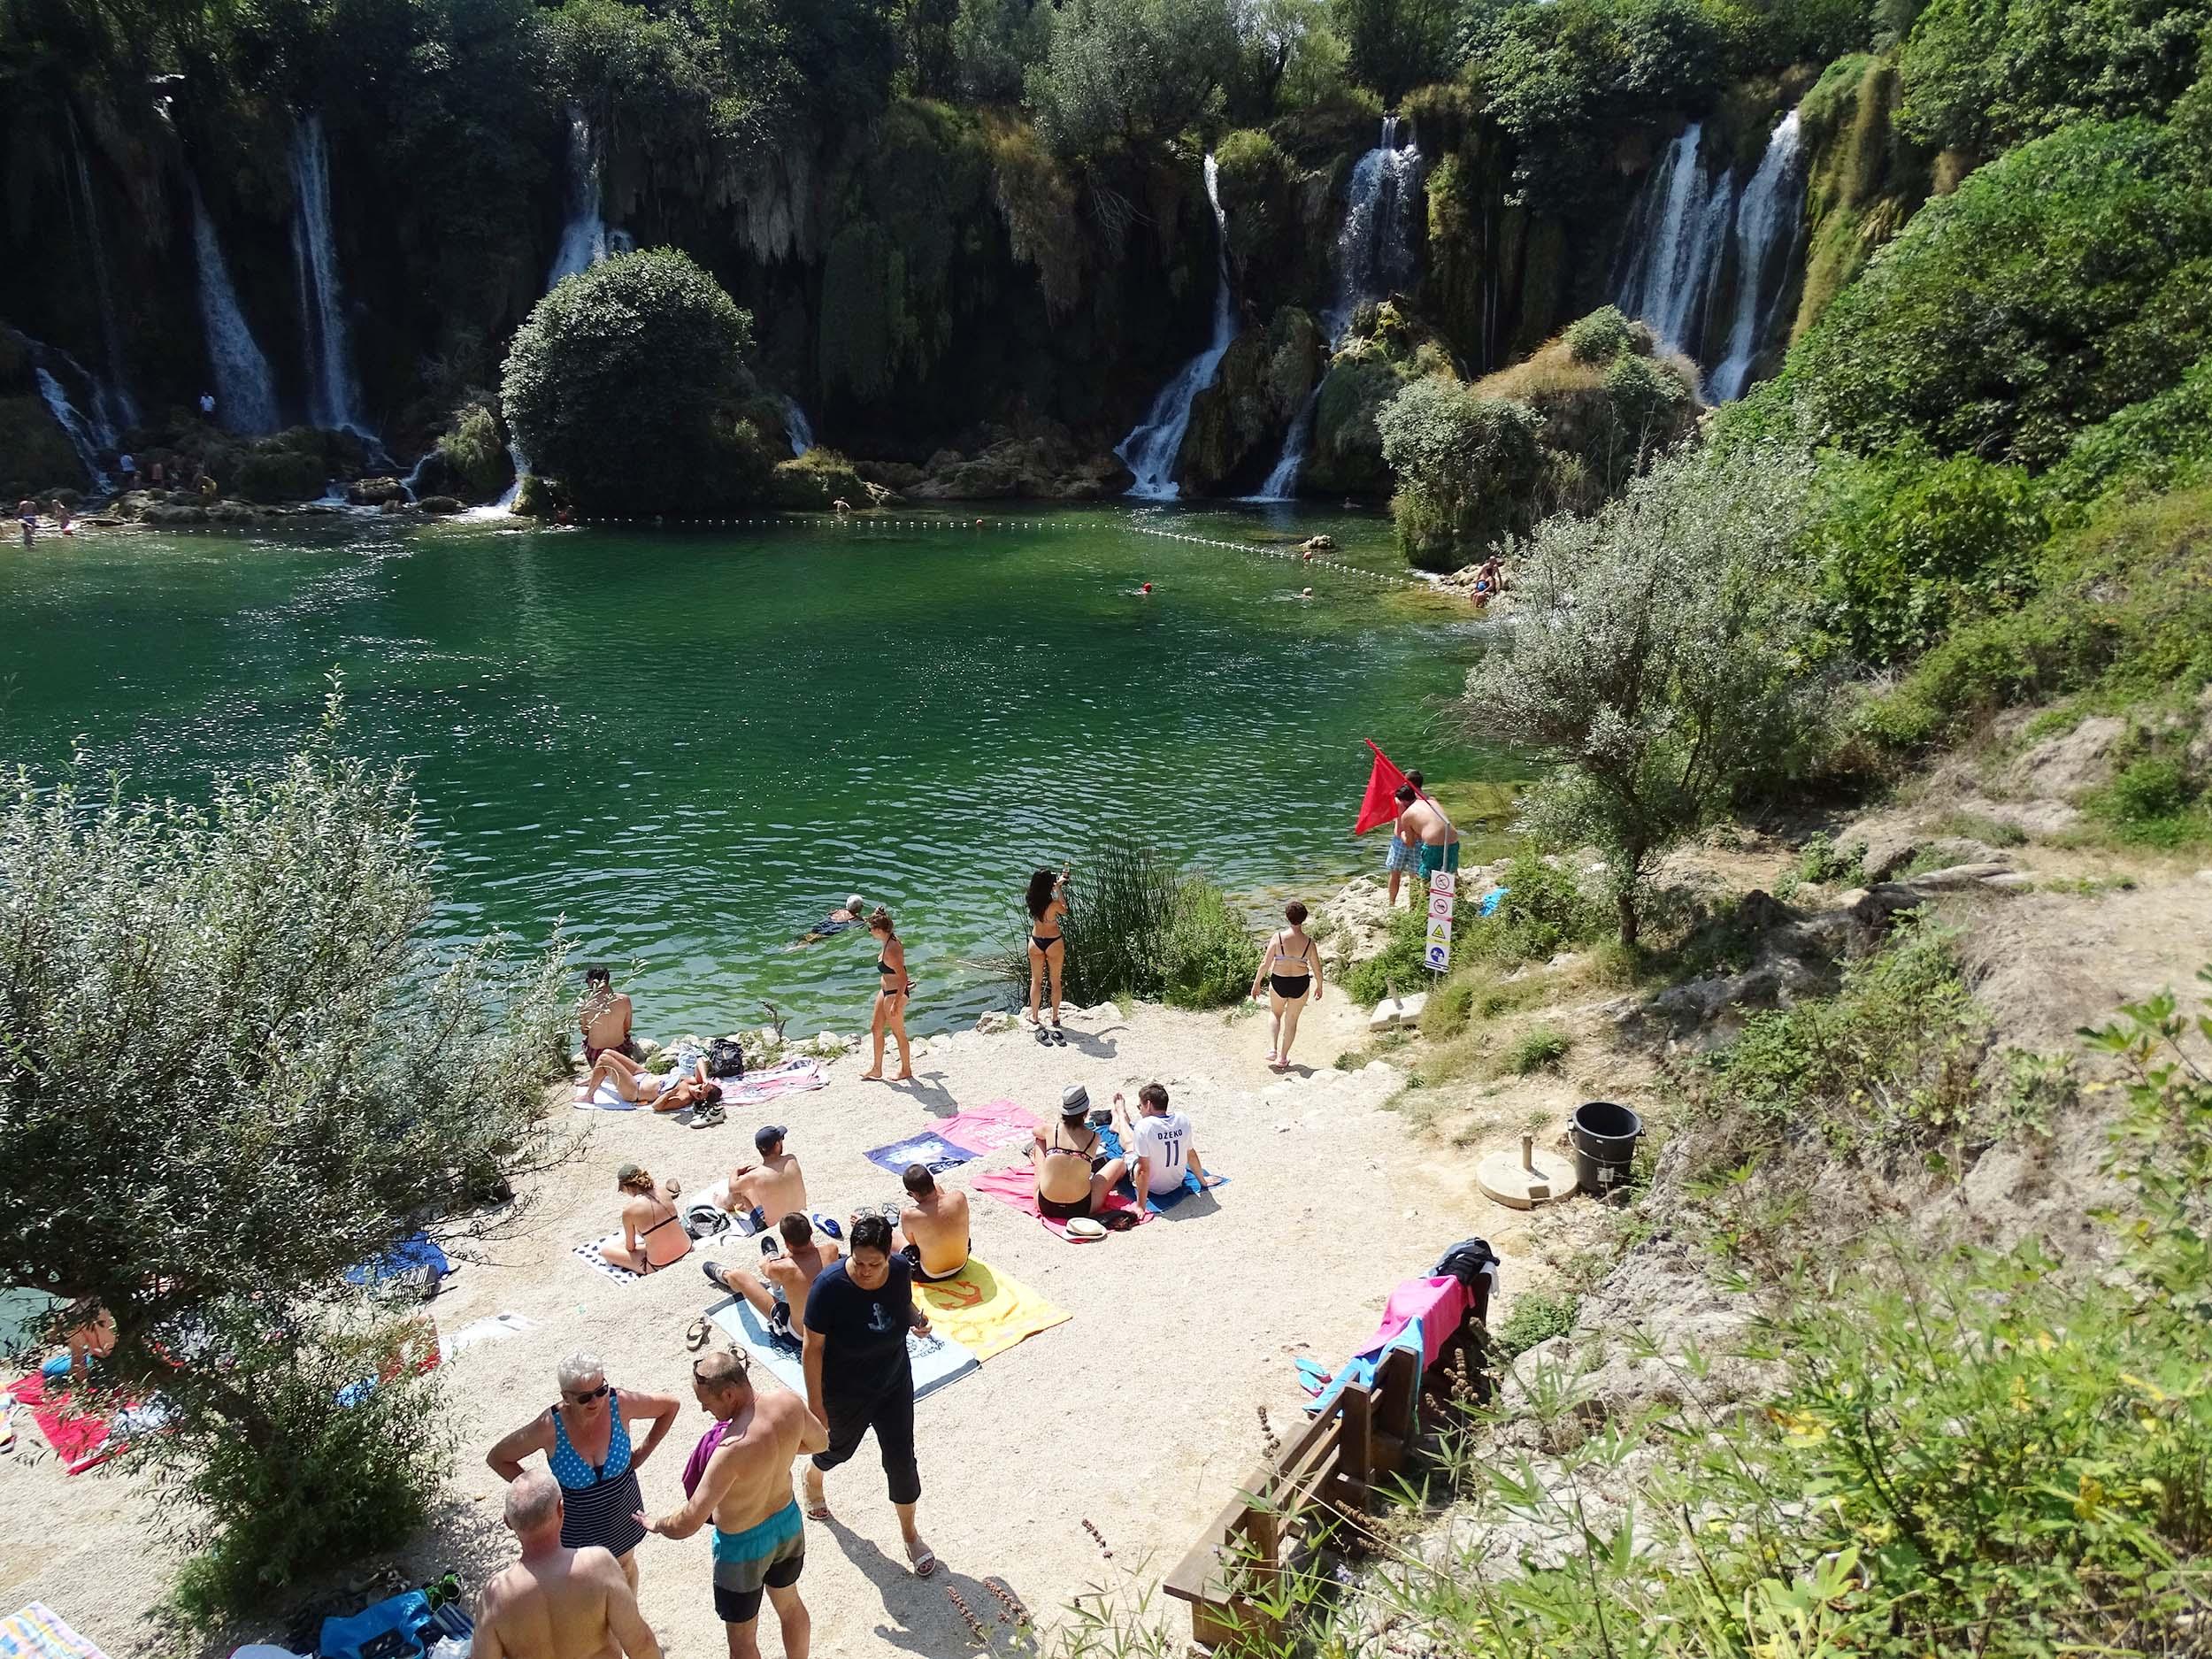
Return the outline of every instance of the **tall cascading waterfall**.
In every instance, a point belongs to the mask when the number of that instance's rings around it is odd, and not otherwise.
[[[1220,362],[1234,338],[1235,323],[1226,242],[1226,218],[1219,198],[1216,157],[1209,152],[1203,161],[1205,186],[1217,230],[1217,278],[1211,336],[1206,349],[1186,363],[1158,393],[1143,419],[1115,450],[1136,478],[1127,495],[1150,500],[1173,500],[1179,493],[1173,475],[1196,396],[1212,384]]]
[[[1671,143],[1663,165],[1655,168],[1632,219],[1627,260],[1615,301],[1624,313],[1648,323],[1665,348],[1696,357],[1701,347],[1706,302],[1723,257],[1736,204],[1732,179],[1724,169],[1717,179],[1709,176],[1701,156],[1702,124],[1693,123]]]
[[[100,317],[103,348],[108,371],[105,379],[94,380],[93,395],[102,421],[117,430],[137,424],[139,412],[128,388],[129,380],[106,252],[89,171],[73,105],[67,107],[67,128],[73,161],[74,190],[72,214],[87,247]]]
[[[1378,144],[1356,163],[1348,189],[1346,213],[1333,248],[1333,293],[1324,319],[1332,353],[1340,346],[1361,304],[1381,298],[1410,282],[1414,275],[1413,234],[1422,157],[1417,143],[1409,136],[1402,145],[1400,118],[1385,116]],[[1320,388],[1317,383],[1289,427],[1277,464],[1251,501],[1292,500],[1313,431]]]
[[[815,444],[816,440],[810,421],[795,398],[786,397],[784,403],[787,435],[795,458],[805,455]]]
[[[1793,109],[1776,127],[1761,165],[1746,188],[1736,211],[1734,233],[1736,303],[1724,358],[1708,377],[1709,396],[1716,403],[1741,397],[1758,357],[1771,339],[1778,304],[1800,243],[1806,178],[1799,112]]]
[[[278,404],[270,368],[240,308],[213,224],[195,181],[190,187],[200,308],[214,384],[218,419],[233,432],[253,434],[274,430],[279,424]]]
[[[572,104],[565,110],[569,128],[566,208],[568,212],[558,247],[545,285],[548,291],[563,280],[603,261],[610,253],[610,238],[602,209],[601,163],[595,139],[582,108]]]
[[[99,380],[67,352],[9,328],[29,358],[42,402],[69,440],[96,493],[104,494],[112,489],[112,480],[102,463],[103,453],[119,449],[122,432],[112,413],[104,407]]]
[[[319,113],[302,117],[296,127],[289,161],[295,199],[291,229],[307,380],[307,410],[311,425],[326,430],[347,429],[365,437],[373,436],[360,411],[360,393],[354,373],[331,219],[327,151]]]

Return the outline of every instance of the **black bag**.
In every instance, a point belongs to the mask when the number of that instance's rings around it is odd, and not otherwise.
[[[709,1044],[706,1057],[707,1069],[710,1076],[741,1078],[744,1074],[744,1059],[741,1045],[737,1041],[726,1038],[716,1038]]]
[[[1486,1270],[1496,1267],[1500,1261],[1486,1240],[1473,1238],[1460,1241],[1446,1250],[1427,1277],[1434,1278],[1448,1275],[1458,1279],[1470,1292],[1476,1291]]]

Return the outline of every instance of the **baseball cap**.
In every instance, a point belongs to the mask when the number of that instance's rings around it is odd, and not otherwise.
[[[645,1173],[643,1167],[635,1162],[626,1162],[619,1166],[618,1172],[618,1185],[626,1185],[634,1180]]]
[[[1082,1115],[1089,1110],[1090,1102],[1087,1089],[1082,1085],[1071,1085],[1064,1090],[1060,1109],[1063,1118]]]
[[[757,1149],[764,1152],[782,1141],[787,1132],[784,1125],[764,1125],[756,1131],[755,1140]]]

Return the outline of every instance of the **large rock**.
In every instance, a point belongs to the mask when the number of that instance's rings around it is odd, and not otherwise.
[[[1194,401],[1175,473],[1185,489],[1194,494],[1245,494],[1262,483],[1279,456],[1285,434],[1302,410],[1325,362],[1325,348],[1318,324],[1303,310],[1286,306],[1265,330],[1252,328],[1240,334],[1222,360],[1215,380]]]
[[[1301,476],[1302,488],[1310,493],[1383,496],[1393,491],[1393,476],[1385,462],[1374,417],[1409,379],[1407,369],[1377,350],[1354,350],[1338,355],[1323,380],[1317,403],[1313,434]]]
[[[359,506],[380,506],[388,501],[405,501],[409,499],[408,488],[397,477],[383,476],[355,480],[347,489],[347,498],[352,504]]]
[[[945,449],[932,457],[926,477],[903,493],[916,500],[1095,500],[1125,488],[1132,479],[1127,468],[1112,456],[1086,455],[1062,427],[1048,425],[1045,429],[1022,434],[1004,434],[969,457]]]
[[[2022,754],[2012,766],[2013,782],[2021,789],[2038,795],[2067,798],[2108,782],[2115,768],[2115,751],[2128,732],[2128,722],[2117,717],[2093,716],[2083,719],[2069,733],[2043,741]]]

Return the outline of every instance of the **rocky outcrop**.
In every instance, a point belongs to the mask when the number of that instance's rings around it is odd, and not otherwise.
[[[907,498],[922,501],[1018,499],[1077,501],[1096,500],[1125,490],[1133,478],[1127,468],[1112,455],[1086,455],[1063,428],[1025,436],[1005,435],[969,457],[948,449],[932,456],[924,479],[903,492]]]
[[[1285,306],[1265,329],[1251,328],[1238,336],[1220,362],[1214,381],[1194,400],[1189,424],[1175,472],[1186,491],[1200,495],[1248,493],[1263,481],[1280,450],[1285,434],[1303,406],[1325,364],[1326,353],[1319,326],[1308,311]]]
[[[346,492],[349,503],[358,506],[380,506],[388,501],[406,501],[410,496],[406,487],[397,477],[381,476],[354,480]]]

